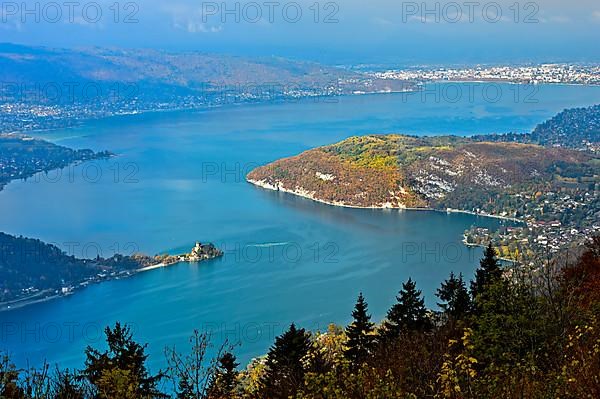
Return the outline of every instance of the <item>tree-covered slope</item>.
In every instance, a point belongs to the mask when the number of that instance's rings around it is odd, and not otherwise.
[[[96,153],[88,149],[76,150],[54,144],[46,141],[20,135],[10,134],[0,134],[0,191],[10,180],[22,179],[33,176],[36,173],[65,167],[74,162],[103,158],[110,156],[110,153],[104,152]]]
[[[577,148],[585,143],[600,143],[600,105],[596,105],[588,108],[581,108],[567,109],[545,122],[537,126],[531,134],[531,140],[536,143],[543,145],[558,145]]]
[[[539,124],[531,133],[523,134],[510,133],[506,134],[480,135],[472,137],[478,141],[515,142],[536,144],[546,146],[555,146],[582,150],[586,150],[591,152],[600,153],[600,104],[589,107],[566,109],[545,122]]]
[[[44,243],[40,240],[13,236],[0,232],[0,301],[10,300],[19,297],[23,291],[33,287],[37,290],[57,289],[72,282],[78,282],[91,277],[100,270],[95,262],[87,260],[78,259],[73,256],[69,256],[57,247],[53,245]]]
[[[398,135],[370,135],[350,138],[335,144],[307,151],[297,156],[280,160],[252,171],[247,177],[250,182],[269,188],[287,191],[318,200],[341,205],[363,207],[389,207],[393,208],[412,207],[452,208],[500,213],[510,207],[511,195],[533,196],[540,190],[559,190],[564,187],[575,189],[595,188],[599,181],[600,167],[598,160],[582,152],[559,148],[548,148],[530,144],[479,142],[470,139],[451,136],[437,137],[417,137]]]

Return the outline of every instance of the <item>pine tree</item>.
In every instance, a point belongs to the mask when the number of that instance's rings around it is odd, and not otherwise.
[[[480,266],[476,271],[475,280],[471,282],[471,293],[473,300],[474,300],[485,291],[486,286],[493,284],[502,277],[502,270],[495,250],[490,242],[484,253],[484,257],[480,261]]]
[[[453,272],[451,272],[449,279],[445,280],[437,291],[436,296],[443,302],[438,304],[439,307],[443,309],[444,313],[455,319],[460,319],[470,311],[471,307],[471,300],[464,281],[462,273],[457,278]]]
[[[311,345],[309,334],[303,329],[297,329],[295,324],[291,324],[290,329],[280,336],[276,338],[275,342],[269,351],[266,363],[266,372],[262,379],[261,397],[271,399],[286,399],[290,397],[295,397],[298,390],[303,384],[305,371],[302,360],[307,354]]]
[[[216,372],[210,388],[210,398],[218,398],[229,399],[233,397],[236,388],[238,373],[237,368],[239,364],[234,354],[230,352],[225,352],[219,358]]]
[[[157,390],[157,383],[163,378],[161,374],[155,376],[150,375],[146,367],[147,354],[145,354],[146,346],[133,341],[131,329],[117,322],[114,328],[107,327],[105,331],[108,347],[107,351],[101,352],[88,346],[85,351],[86,357],[84,374],[93,385],[101,392],[106,392],[108,397],[115,396],[116,385],[115,381],[119,381],[119,387],[133,395],[144,398],[165,397]]]
[[[374,323],[371,322],[371,316],[367,313],[368,306],[362,293],[360,293],[354,310],[352,311],[353,321],[346,329],[346,333],[348,338],[347,347],[344,354],[346,358],[350,361],[352,366],[357,368],[365,362],[374,351],[376,344],[376,337],[374,334]]]
[[[383,329],[385,337],[390,338],[398,337],[404,331],[422,331],[430,329],[431,324],[421,291],[416,289],[416,284],[410,277],[407,282],[403,284],[402,288],[397,297],[397,301],[387,313],[387,318],[383,325]]]

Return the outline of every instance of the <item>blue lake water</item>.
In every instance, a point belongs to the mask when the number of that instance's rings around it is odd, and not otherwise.
[[[101,328],[118,320],[132,324],[139,340],[148,343],[152,368],[164,367],[163,350],[167,344],[183,348],[194,328],[212,331],[214,341],[241,342],[236,351],[243,363],[267,350],[275,337],[293,321],[311,330],[325,329],[329,322],[347,323],[357,294],[364,291],[375,320],[383,318],[401,285],[409,276],[416,280],[430,306],[435,306],[435,290],[451,270],[471,276],[482,251],[461,246],[462,231],[474,224],[495,227],[500,221],[468,215],[430,212],[342,209],[283,194],[261,190],[243,181],[245,174],[255,166],[354,135],[372,133],[455,134],[526,131],[564,108],[600,103],[600,87],[564,86],[467,85],[430,85],[425,93],[358,96],[274,104],[231,106],[203,111],[158,113],[110,118],[75,128],[37,134],[63,145],[114,151],[118,157],[105,161],[92,162],[8,185],[0,195],[0,231],[51,241],[76,256],[110,256],[115,252],[187,252],[196,241],[211,241],[226,250],[225,258],[200,264],[183,264],[139,274],[131,278],[95,285],[64,298],[0,313],[0,348],[10,351],[17,363],[23,366],[28,358],[35,365],[43,359],[69,367],[82,367],[85,345],[102,345]]]

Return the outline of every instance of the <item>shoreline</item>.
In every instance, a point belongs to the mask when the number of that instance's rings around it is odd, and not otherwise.
[[[212,248],[217,252],[204,254],[196,251],[202,248],[200,243],[197,243],[191,253],[180,255],[168,255],[167,261],[161,261],[158,263],[141,267],[131,270],[124,270],[116,274],[105,278],[94,280],[86,280],[78,283],[70,288],[67,292],[61,293],[54,289],[49,289],[41,292],[37,292],[32,295],[5,302],[0,303],[0,313],[23,308],[32,305],[70,296],[81,290],[87,288],[88,286],[121,279],[129,278],[141,273],[153,270],[165,268],[185,263],[191,264],[194,263],[200,263],[218,258],[223,256],[223,252],[213,247]],[[49,294],[46,296],[41,296],[45,293]],[[212,247],[212,244],[207,245]]]
[[[21,298],[8,302],[0,303],[0,313],[23,308],[32,305],[70,296],[92,285],[98,284],[110,281],[120,280],[119,279],[132,277],[140,273],[156,269],[175,265],[183,262],[178,262],[170,264],[166,264],[161,262],[161,263],[129,271],[125,274],[121,274],[97,281],[87,281],[87,284],[83,285],[79,285],[67,293],[64,294],[60,293],[53,293],[44,297],[39,297],[39,293],[26,297]]]
[[[466,84],[470,83],[485,84],[493,83],[500,84],[516,85],[531,86],[547,85],[578,86],[583,86],[596,87],[600,86],[600,83],[579,83],[569,82],[571,83],[563,82],[530,82],[511,80],[496,79],[484,80],[466,80],[458,79],[456,80],[435,80],[425,81],[425,83],[436,83],[434,84],[453,83]]]
[[[463,236],[462,242],[466,247],[473,248],[484,248],[484,249],[488,246],[484,244],[468,243],[465,236]],[[510,263],[514,265],[518,263],[518,261],[513,259],[506,258],[497,256],[497,259],[502,261],[505,262]]]
[[[525,221],[515,218],[506,217],[498,215],[486,214],[463,210],[458,209],[446,208],[446,210],[427,207],[416,208],[412,207],[400,207],[372,206],[368,207],[364,206],[358,206],[332,202],[315,198],[307,194],[281,187],[277,187],[262,181],[258,181],[250,179],[246,179],[248,183],[252,184],[263,189],[278,192],[282,192],[302,198],[308,199],[320,203],[327,205],[353,209],[371,209],[409,211],[424,211],[444,213],[448,214],[453,213],[467,214],[473,216],[484,217],[524,224],[526,225]],[[464,234],[461,243],[469,248],[486,248],[485,244],[478,244],[468,243]],[[499,257],[499,260],[515,265],[517,262],[516,260]]]
[[[206,104],[194,106],[181,106],[169,108],[160,108],[118,112],[107,114],[74,119],[72,124],[59,127],[52,127],[9,131],[5,132],[0,132],[0,134],[29,134],[33,135],[40,134],[39,138],[43,138],[44,133],[58,131],[66,129],[78,128],[85,125],[86,123],[95,122],[122,117],[129,117],[142,115],[183,112],[189,111],[196,112],[201,112],[224,108],[230,106],[263,105],[269,103],[290,103],[317,98],[333,98],[375,95],[396,94],[417,93],[422,92],[422,86],[430,84],[442,84],[447,83],[466,84],[473,83],[482,84],[491,83],[513,85],[581,86],[584,87],[599,87],[600,84],[555,82],[531,83],[507,80],[427,80],[419,81],[412,89],[402,90],[394,90],[386,91],[382,90],[374,91],[360,91],[335,95],[322,95],[286,98],[266,101],[244,101],[227,103],[211,104]]]
[[[119,156],[119,155],[106,150],[102,151],[97,151],[87,148],[74,148],[62,146],[51,141],[41,138],[28,135],[25,133],[0,133],[0,136],[20,136],[40,140],[75,151],[86,150],[92,151],[93,155],[92,157],[85,159],[76,159],[62,166],[46,169],[38,170],[26,176],[15,177],[11,177],[8,181],[0,182],[0,192],[1,192],[12,183],[18,181],[27,181],[40,175],[57,170],[61,171],[68,168],[76,167],[88,162],[99,161],[106,161]]]
[[[5,304],[7,303],[0,304],[0,313],[23,308],[32,305],[46,302],[63,297],[66,297],[72,294],[72,292],[68,294],[54,294],[39,298],[35,295],[31,297],[27,297],[23,298],[10,302],[10,305]]]
[[[293,103],[297,102],[325,98],[352,97],[370,95],[374,95],[397,94],[419,92],[419,86],[413,88],[408,90],[394,90],[386,91],[382,90],[374,91],[361,91],[329,95],[319,95],[272,99],[270,100],[242,101],[226,103],[207,104],[187,107],[183,106],[168,108],[145,109],[141,110],[110,113],[105,115],[91,116],[79,119],[74,119],[72,124],[59,127],[52,127],[0,132],[0,134],[9,134],[40,135],[36,138],[44,138],[44,133],[60,131],[66,129],[79,128],[90,122],[99,122],[116,118],[123,118],[147,115],[169,113],[177,113],[189,111],[194,112],[203,112],[222,109],[230,106],[234,107],[243,106],[262,105],[272,103],[278,104]],[[49,139],[44,139],[53,142],[55,142]]]
[[[393,210],[424,211],[448,213],[459,213],[508,221],[516,223],[526,224],[525,220],[503,216],[484,213],[478,213],[471,211],[449,208],[443,209],[439,209],[428,207],[417,207],[395,206],[389,203],[385,204],[385,206],[366,206],[352,205],[341,202],[334,202],[316,198],[312,195],[300,191],[288,189],[284,187],[271,185],[263,180],[255,180],[247,178],[247,182],[263,189],[279,192],[282,192],[304,198],[327,205],[353,209],[370,209]]]

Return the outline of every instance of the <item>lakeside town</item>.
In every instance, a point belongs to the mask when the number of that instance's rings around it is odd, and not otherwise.
[[[482,66],[463,68],[411,68],[373,72],[372,76],[382,79],[394,79],[404,81],[435,82],[447,81],[452,82],[501,82],[525,84],[561,84],[600,85],[600,65],[552,64],[542,64],[540,65],[516,66]]]
[[[532,199],[525,193],[513,194],[516,203],[526,200],[525,210],[514,212],[523,223],[503,226],[496,230],[480,227],[472,227],[465,232],[463,242],[470,246],[485,246],[491,242],[496,249],[500,257],[509,260],[521,262],[527,262],[535,254],[545,254],[553,256],[566,249],[574,243],[583,243],[588,238],[600,232],[600,190],[582,191],[576,192],[557,192],[549,191],[545,193],[538,192]],[[505,210],[501,215],[509,215]]]

